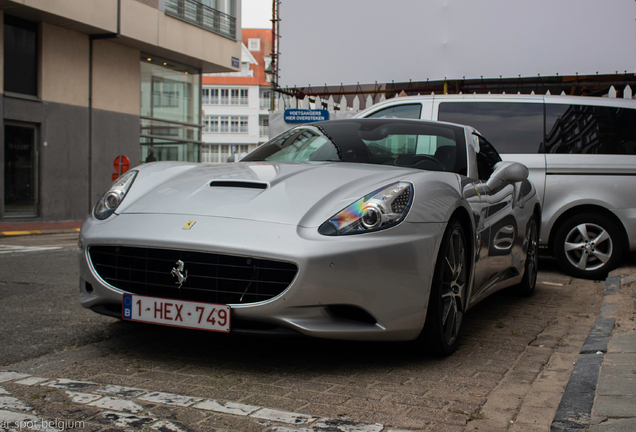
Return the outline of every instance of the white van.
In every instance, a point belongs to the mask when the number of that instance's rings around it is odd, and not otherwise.
[[[540,245],[549,248],[565,271],[576,277],[600,279],[619,264],[624,251],[636,250],[636,101],[632,100],[569,96],[500,95],[437,95],[429,96],[398,97],[375,105],[355,117],[389,117],[430,119],[470,125],[485,135],[505,160],[517,161],[526,165],[543,204]]]

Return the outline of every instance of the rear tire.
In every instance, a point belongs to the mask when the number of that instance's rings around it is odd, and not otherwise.
[[[594,213],[586,213],[571,217],[560,226],[555,236],[554,248],[555,256],[563,270],[574,277],[588,279],[600,280],[605,278],[608,272],[617,267],[620,263],[624,249],[624,245],[620,229],[608,218],[602,215]]]
[[[524,240],[525,246],[527,248],[525,266],[523,278],[522,280],[514,289],[516,294],[527,297],[532,296],[535,290],[538,270],[538,246],[539,240],[537,219],[533,217],[529,220],[526,236]]]
[[[469,276],[468,259],[469,252],[465,238],[463,227],[457,219],[451,219],[446,229],[438,254],[432,283],[425,325],[419,339],[424,345],[424,349],[440,356],[446,356],[452,354],[457,347],[465,310]]]

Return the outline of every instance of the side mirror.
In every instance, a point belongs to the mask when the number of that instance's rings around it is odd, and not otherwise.
[[[522,181],[528,178],[529,172],[526,166],[517,162],[503,161],[495,164],[495,169],[486,184],[489,189],[493,190],[507,183],[514,183]]]

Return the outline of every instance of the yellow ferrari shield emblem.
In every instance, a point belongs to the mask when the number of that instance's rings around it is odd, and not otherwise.
[[[196,221],[188,221],[183,227],[182,229],[187,230],[189,230],[195,225]]]

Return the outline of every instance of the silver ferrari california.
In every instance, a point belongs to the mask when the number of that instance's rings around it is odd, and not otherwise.
[[[523,295],[533,294],[537,273],[537,246],[541,212],[539,200],[524,165],[502,161],[493,147],[473,128],[454,124],[400,119],[354,119],[321,122],[295,127],[268,141],[237,163],[217,164],[163,162],[144,164],[122,175],[98,202],[80,231],[80,303],[96,312],[128,320],[222,332],[285,333],[346,340],[418,340],[434,353],[449,354],[456,348],[465,312],[493,292],[508,287]]]

